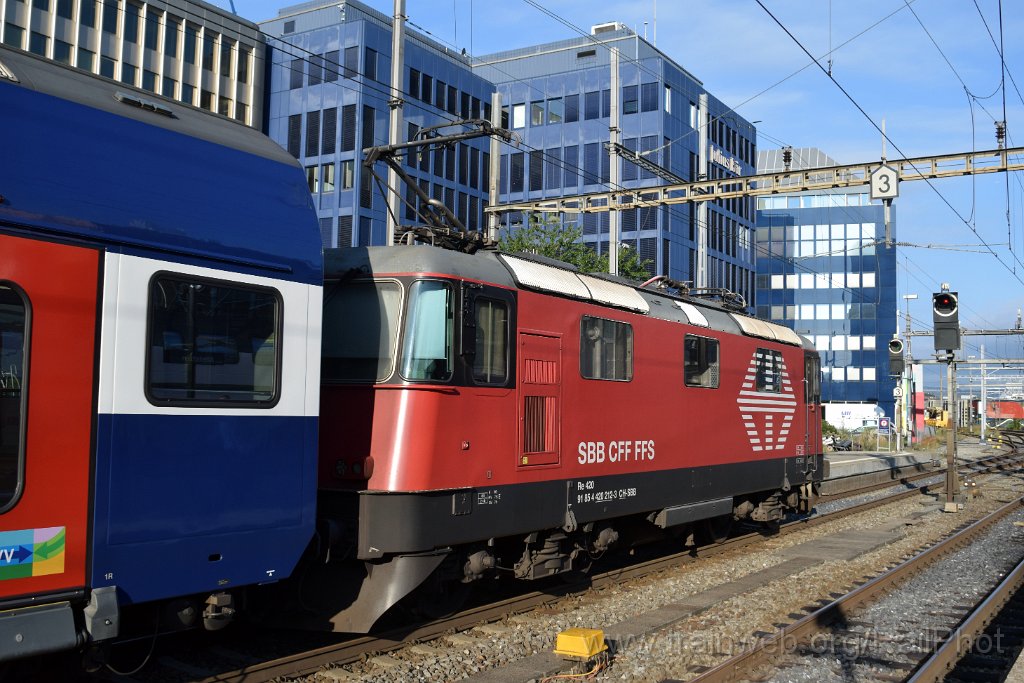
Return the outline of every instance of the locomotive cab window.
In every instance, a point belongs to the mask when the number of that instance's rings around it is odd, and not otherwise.
[[[712,388],[718,388],[720,368],[719,359],[719,340],[692,335],[685,335],[684,344],[684,382],[686,386]]]
[[[19,291],[8,285],[0,282],[0,512],[8,509],[17,501],[22,485],[23,479],[27,394],[27,365],[29,330],[29,307]]]
[[[509,312],[507,303],[484,297],[477,297],[474,302],[475,341],[472,372],[474,381],[478,384],[493,384],[502,385],[507,381],[509,373]]]
[[[589,379],[599,379],[615,381],[631,381],[633,372],[633,334],[631,325],[616,321],[587,316],[583,316],[581,321],[580,350],[580,370],[582,377]]]
[[[394,370],[403,287],[396,281],[363,281],[339,282],[325,290],[323,324],[322,378],[327,381],[360,382],[380,382],[388,379]]]
[[[404,329],[401,370],[402,377],[408,380],[443,382],[452,378],[454,314],[452,287],[448,283],[431,280],[421,280],[413,283],[410,289],[410,302]]]
[[[760,392],[781,393],[782,389],[782,356],[780,352],[774,350],[759,348],[757,352],[756,375],[756,391]]]
[[[185,405],[202,404],[231,404],[246,407],[270,407],[277,401],[280,371],[280,338],[281,302],[276,290],[172,274],[157,274],[151,281],[150,294],[146,389],[149,400],[155,404]]]

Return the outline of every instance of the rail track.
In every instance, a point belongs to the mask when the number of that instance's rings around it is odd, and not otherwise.
[[[676,552],[598,573],[578,582],[545,585],[543,589],[519,594],[494,602],[474,607],[445,618],[365,636],[330,642],[263,661],[257,661],[236,667],[214,664],[178,666],[175,678],[203,683],[237,682],[256,683],[283,677],[295,677],[313,674],[328,665],[337,666],[358,662],[373,654],[390,652],[414,643],[427,641],[550,604],[566,596],[647,576],[701,558],[737,551],[762,541],[765,537],[764,530],[747,530],[737,534],[722,543]],[[857,503],[830,513],[784,521],[771,537],[793,533],[845,517],[865,512],[889,503],[927,491],[927,485],[913,486],[914,482],[932,477],[941,480],[942,470],[933,470],[890,481],[852,488],[842,495],[843,500],[902,485],[907,488],[893,494]],[[963,470],[968,473],[993,472],[1020,465],[1023,455],[999,453],[970,462]],[[156,672],[137,680],[158,680],[162,675]],[[249,660],[251,655],[235,659]],[[192,674],[182,676],[183,670]]]

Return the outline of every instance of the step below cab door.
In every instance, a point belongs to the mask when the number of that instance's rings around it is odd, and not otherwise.
[[[87,585],[86,557],[93,409],[99,251],[0,234],[0,604],[15,608],[25,596],[33,596],[34,605],[58,601]]]

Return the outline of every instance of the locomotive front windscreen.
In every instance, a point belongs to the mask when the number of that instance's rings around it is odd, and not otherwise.
[[[357,281],[337,284],[326,292],[324,303],[322,377],[328,381],[379,382],[388,379],[393,373],[402,299],[402,286],[396,281]]]

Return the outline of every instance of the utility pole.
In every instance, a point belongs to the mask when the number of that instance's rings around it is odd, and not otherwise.
[[[609,178],[610,186],[617,189],[620,185],[620,173],[617,150],[620,142],[621,133],[619,101],[620,97],[619,50],[613,46],[610,51],[610,67],[611,75],[609,132],[610,136],[609,155],[610,173]],[[618,275],[619,247],[619,212],[613,205],[609,212],[609,274]]]
[[[388,104],[390,109],[389,118],[389,145],[395,145],[401,142],[403,118],[404,40],[405,0],[394,0],[394,12],[392,32],[391,95]],[[395,191],[388,192],[387,201],[388,209],[386,221],[386,245],[393,246],[398,217],[401,210],[401,199]],[[388,174],[388,184],[390,188],[398,189],[400,181],[399,174],[391,168]]]
[[[492,136],[490,140],[489,181],[489,206],[496,206],[499,201],[499,184],[501,143],[498,137]],[[502,100],[500,92],[494,92],[492,96],[491,125],[496,129],[501,128]],[[499,221],[500,215],[496,213],[488,213],[488,238],[496,243],[499,236]]]
[[[906,433],[906,441],[909,446],[912,441],[912,429],[914,397],[913,384],[913,362],[906,362],[904,368],[904,376],[907,380],[901,388],[903,403],[902,407],[903,427]],[[905,333],[906,357],[908,361],[912,361],[911,334],[911,318],[909,310],[909,302],[918,298],[918,294],[906,294],[902,297],[905,302]]]
[[[953,351],[949,351],[947,358],[947,366],[948,404],[949,425],[947,437],[946,499],[944,508],[946,512],[958,512],[959,484],[956,463],[956,437],[958,410],[954,407],[955,397],[955,364]]]
[[[983,363],[981,366],[981,395],[979,405],[979,410],[981,423],[980,428],[980,443],[984,445],[986,441],[987,411],[986,371],[986,367]],[[983,361],[985,357],[985,346],[982,344],[980,348],[980,356]]]
[[[708,259],[708,209],[707,202],[699,202],[696,208],[691,207],[691,211],[696,210],[697,255],[696,260],[696,274],[690,273],[696,289],[706,289],[708,285],[707,263]],[[707,181],[708,177],[709,161],[709,151],[708,98],[706,93],[701,93],[698,98],[697,124],[698,136],[698,158],[697,169],[698,177],[691,182]]]

